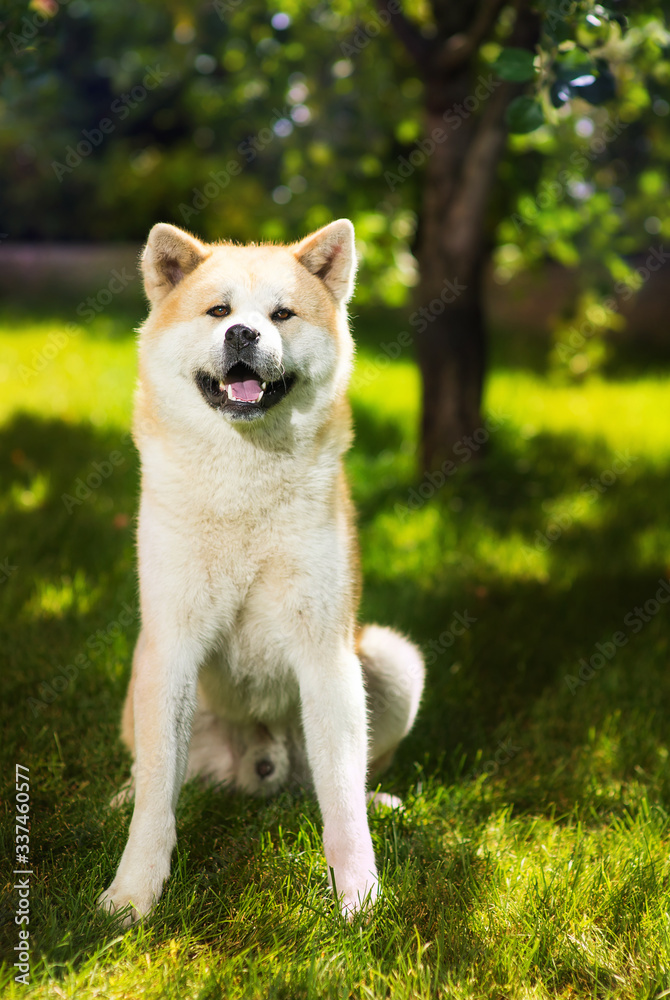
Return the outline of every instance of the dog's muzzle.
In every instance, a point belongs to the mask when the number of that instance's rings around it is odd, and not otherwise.
[[[295,378],[267,360],[258,349],[259,332],[241,324],[234,324],[225,333],[221,370],[218,375],[200,369],[195,375],[196,384],[208,404],[233,419],[253,420],[260,416],[283,399],[294,385]]]

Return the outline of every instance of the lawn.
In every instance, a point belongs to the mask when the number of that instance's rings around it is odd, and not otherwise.
[[[343,924],[329,898],[316,803],[284,794],[267,804],[188,785],[182,793],[172,877],[153,917],[124,935],[93,907],[95,897],[111,878],[125,841],[130,812],[110,813],[107,801],[127,775],[129,762],[118,740],[118,721],[137,630],[133,530],[138,491],[138,460],[128,435],[135,367],[134,308],[120,307],[72,329],[73,306],[8,307],[0,319],[0,654],[2,658],[2,852],[6,863],[2,899],[0,987],[6,997],[286,998],[649,998],[670,995],[669,740],[668,609],[670,562],[670,370],[661,365],[617,367],[576,387],[546,375],[541,356],[498,334],[486,390],[486,447],[460,449],[457,475],[431,481],[416,474],[418,379],[408,351],[389,363],[381,348],[402,330],[402,316],[360,312],[354,320],[360,348],[352,393],[358,437],[348,461],[358,508],[365,583],[362,617],[398,625],[422,644],[430,667],[420,720],[381,785],[404,798],[405,812],[373,814],[370,822],[383,882],[383,899],[368,923]],[[30,769],[30,985],[14,983],[18,895],[13,882],[15,765]]]

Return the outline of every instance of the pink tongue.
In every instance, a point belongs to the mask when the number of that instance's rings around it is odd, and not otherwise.
[[[234,381],[227,384],[230,390],[230,393],[235,400],[249,402],[253,402],[259,399],[262,392],[262,388],[260,382],[255,379],[246,379],[241,381]]]

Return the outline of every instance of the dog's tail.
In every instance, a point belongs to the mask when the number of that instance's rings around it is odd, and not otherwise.
[[[369,727],[369,776],[379,773],[389,766],[398,745],[411,729],[417,714],[424,685],[425,667],[421,652],[409,639],[389,628],[372,624],[363,626],[357,637],[357,652],[362,665],[367,696]]]

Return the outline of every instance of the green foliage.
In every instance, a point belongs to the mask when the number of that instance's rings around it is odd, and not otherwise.
[[[219,998],[254,1000],[332,997],[551,1000],[627,1000],[662,995],[670,986],[668,819],[670,805],[667,607],[648,606],[670,566],[669,492],[670,422],[668,375],[592,381],[582,387],[552,384],[520,360],[520,351],[502,330],[496,338],[485,409],[492,425],[486,458],[477,464],[459,454],[460,473],[436,487],[414,478],[419,381],[409,356],[390,362],[380,346],[397,336],[397,315],[356,309],[357,365],[352,395],[357,435],[348,463],[359,515],[365,585],[363,618],[394,623],[421,643],[429,660],[428,687],[419,722],[384,780],[384,788],[404,796],[405,812],[372,815],[372,835],[382,871],[383,901],[370,922],[345,926],[333,910],[327,887],[317,802],[287,794],[265,803],[189,785],[182,792],[172,878],[153,918],[123,935],[92,904],[112,874],[125,842],[130,810],[112,813],[106,804],[130,767],[116,733],[138,623],[110,630],[124,604],[137,607],[133,523],[138,497],[137,455],[128,439],[139,307],[123,296],[115,308],[73,332],[67,324],[75,305],[5,312],[0,323],[0,521],[10,575],[0,583],[2,797],[11,806],[15,763],[31,767],[31,987],[13,982],[15,896],[8,883],[3,901],[0,982],[3,997]],[[124,460],[70,513],[61,498],[117,450]],[[63,686],[55,682],[99,631],[106,637],[101,650]],[[456,610],[477,620],[463,635],[449,630]],[[39,372],[34,364],[64,332],[69,338]],[[613,655],[607,645],[621,629],[629,638]],[[1,843],[7,859],[14,843],[6,822]],[[601,664],[597,643],[611,655]]]
[[[667,164],[670,147],[666,120],[670,109],[670,63],[667,57],[670,38],[662,13],[652,7],[632,13],[625,24],[599,6],[574,5],[568,17],[545,11],[541,81],[534,86],[544,110],[544,123],[529,134],[510,137],[510,158],[502,165],[502,178],[512,196],[511,211],[497,223],[496,276],[503,283],[522,270],[552,259],[569,268],[580,268],[576,300],[555,320],[553,362],[561,373],[581,377],[598,370],[608,359],[607,333],[624,329],[621,306],[644,282],[635,271],[670,233],[667,193]]]
[[[616,96],[615,81],[607,63],[603,60],[592,61],[587,57],[585,61],[580,60],[577,64],[567,58],[580,50],[568,50],[565,58],[558,58],[555,68],[555,79],[550,88],[550,96],[552,105],[557,108],[575,97],[594,105],[602,104]]]
[[[406,60],[393,53],[393,39],[367,7],[285,5],[286,20],[273,18],[277,8],[259,0],[195,5],[149,0],[138,9],[130,0],[73,0],[67,5],[40,6],[42,26],[29,28],[39,9],[11,2],[0,52],[5,71],[0,93],[3,128],[0,138],[0,214],[10,239],[142,240],[157,219],[184,226],[209,239],[294,239],[338,216],[351,216],[361,233],[362,281],[369,288],[371,273],[379,280],[376,289],[391,302],[401,301],[416,276],[408,245],[414,228],[407,225],[409,197],[389,203],[382,168],[395,154],[395,123],[416,121],[420,86]],[[144,84],[151,69],[161,81],[151,90]],[[346,42],[354,49],[351,58],[342,54]]]
[[[506,110],[506,121],[511,132],[521,134],[531,132],[538,128],[544,121],[544,116],[541,104],[529,97],[521,95],[511,101]]]
[[[534,54],[528,50],[511,47],[506,47],[500,54],[493,65],[493,69],[501,79],[513,82],[525,82],[532,79],[535,73],[534,66]]]
[[[186,7],[176,0],[147,0],[139,10],[128,0],[72,0],[66,4],[9,0],[4,17],[0,95],[0,228],[10,239],[141,240],[158,219],[185,226],[207,239],[293,239],[340,215],[354,219],[362,260],[360,299],[403,305],[418,277],[414,250],[423,172],[421,67],[414,65],[375,6],[360,0],[341,0],[334,4],[223,0]],[[601,4],[548,2],[541,3],[539,44],[532,53],[510,45],[511,15],[507,7],[471,65],[472,94],[480,78],[516,81],[524,91],[507,108],[507,122],[512,132],[486,222],[500,280],[550,259],[580,271],[579,299],[607,298],[634,285],[634,256],[670,236],[667,166],[670,150],[667,120],[670,109],[670,39],[663,12],[652,3],[640,4],[625,17]],[[438,31],[428,5],[417,0],[403,7],[428,37]],[[587,355],[587,371],[595,370],[606,355],[604,326]],[[571,313],[557,319],[556,338],[583,320],[576,300]],[[486,112],[487,100],[478,100],[474,112],[454,116],[460,127],[469,128]],[[149,71],[167,75],[151,90],[143,83]]]
[[[565,5],[548,2],[541,13],[541,40],[537,57],[531,52],[516,48],[503,48],[493,67],[499,77],[507,81],[524,82],[533,80],[538,99],[534,102],[528,97],[517,97],[509,106],[506,119],[511,133],[525,134],[541,127],[545,121],[556,122],[556,116],[549,113],[545,117],[545,109],[558,108],[576,99],[594,105],[602,105],[617,96],[616,80],[609,60],[616,62],[616,48],[628,40],[621,30],[629,22],[608,11],[602,5],[585,2]],[[538,77],[535,71],[535,61],[540,63],[541,71]]]

